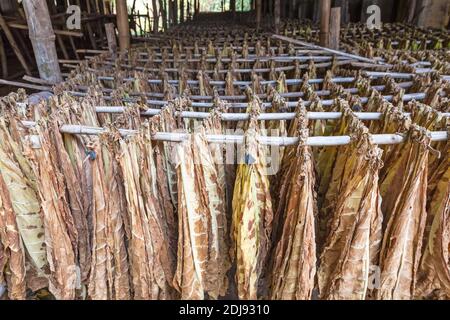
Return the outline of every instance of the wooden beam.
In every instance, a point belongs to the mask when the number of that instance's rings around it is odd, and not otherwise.
[[[58,35],[69,36],[79,37],[83,37],[83,33],[82,32],[78,32],[72,31],[63,30],[53,29],[54,33]],[[24,24],[15,22],[7,22],[7,24],[10,28],[17,29],[28,30],[28,26]]]
[[[3,30],[7,39],[11,46],[20,63],[24,69],[27,75],[31,75],[31,71],[19,47],[12,34],[10,29],[2,15],[0,13],[0,26]]]
[[[324,47],[328,47],[329,45],[329,26],[330,18],[331,0],[320,0],[320,8],[321,12],[320,21],[320,45]]]
[[[116,0],[117,20],[117,24],[119,35],[119,41],[120,51],[123,52],[127,51],[130,47],[131,38],[130,37],[130,29],[128,17],[128,12],[126,0]]]
[[[339,50],[340,31],[341,23],[341,9],[340,7],[336,7],[331,9],[330,26],[329,46],[330,48],[335,50]]]

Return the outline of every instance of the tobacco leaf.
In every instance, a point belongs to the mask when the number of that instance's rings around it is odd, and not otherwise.
[[[22,240],[32,263],[43,275],[47,261],[44,236],[44,227],[42,218],[40,214],[41,206],[37,194],[36,178],[31,169],[30,163],[22,154],[22,150],[19,149],[21,141],[21,137],[14,139],[10,133],[7,126],[12,130],[17,127],[16,121],[12,119],[7,123],[3,117],[0,121],[0,171],[6,185],[12,205]]]
[[[0,240],[2,252],[0,255],[0,266],[2,269],[0,283],[4,285],[3,277],[5,277],[7,281],[8,295],[10,299],[17,300],[24,300],[26,297],[26,285],[25,276],[26,272],[25,265],[25,253],[19,231],[14,212],[13,207],[6,184],[1,174],[0,176]]]
[[[289,163],[288,167],[281,177],[282,183],[278,197],[280,199],[275,216],[280,220],[282,230],[280,239],[276,245],[274,263],[272,274],[271,299],[292,299],[301,300],[310,299],[315,285],[316,263],[315,226],[316,203],[314,187],[315,179],[311,148],[305,145],[308,134],[308,127],[306,117],[306,108],[299,103],[295,124],[300,140],[295,156],[288,159]],[[274,237],[279,238],[275,235],[276,230],[274,225]]]
[[[126,210],[126,202],[122,183],[119,172],[119,165],[115,157],[113,141],[108,141],[107,137],[103,137],[93,146],[96,157],[92,166],[92,173],[94,190],[93,207],[93,224],[94,228],[92,250],[92,265],[90,275],[88,292],[90,297],[95,300],[105,299],[124,300],[131,298],[130,290],[128,258],[126,248],[124,227],[122,219],[122,212]]]
[[[381,166],[381,150],[370,142],[370,135],[367,128],[346,107],[344,109],[342,122],[347,123],[346,133],[351,136],[351,143],[337,148],[337,154],[328,189],[325,197],[326,201],[326,207],[322,208],[330,219],[328,224],[326,241],[320,257],[320,264],[318,272],[318,281],[321,299],[365,299],[369,289],[370,271],[377,263],[381,237],[382,216],[381,211],[381,199],[378,187],[378,171]]]
[[[430,139],[426,130],[413,124],[409,129],[407,141],[402,144],[402,149],[392,167],[387,171],[384,183],[389,180],[390,186],[389,191],[383,196],[383,211],[387,220],[380,256],[381,277],[380,288],[375,295],[379,299],[411,299],[415,294],[415,287],[422,248],[422,241],[426,220],[426,199],[427,181],[428,149]]]
[[[442,155],[444,159],[439,167],[436,171],[434,187],[432,191],[428,190],[429,201],[427,207],[427,227],[424,239],[424,248],[419,270],[416,286],[415,298],[423,298],[427,299],[431,298],[450,299],[450,258],[449,254],[450,236],[449,232],[450,228],[450,148],[448,140],[447,142],[446,152]]]
[[[57,299],[69,300],[75,298],[75,291],[77,279],[76,252],[76,229],[70,211],[66,194],[66,187],[64,183],[64,177],[60,170],[51,137],[51,130],[46,122],[40,120],[31,133],[35,132],[39,137],[41,145],[41,149],[33,149],[29,146],[26,154],[29,158],[36,176],[39,191],[39,195],[41,202],[48,264],[50,269],[49,290]]]
[[[171,284],[174,272],[174,254],[170,246],[172,236],[168,235],[167,226],[164,214],[159,208],[155,178],[157,180],[149,129],[144,131],[125,140],[120,140],[120,156],[119,160],[123,175],[129,220],[131,233],[128,242],[129,261],[132,287],[134,294],[134,299],[170,299],[175,297]]]
[[[258,141],[258,130],[256,116],[258,110],[251,110],[252,116],[244,138],[245,156],[244,163],[238,165],[232,205],[233,212],[232,223],[233,256],[236,262],[236,280],[239,299],[256,299],[264,295],[266,289],[264,271],[267,261],[270,248],[273,216],[269,182],[266,175],[266,165],[264,159],[265,151]],[[252,106],[258,109],[257,103]]]

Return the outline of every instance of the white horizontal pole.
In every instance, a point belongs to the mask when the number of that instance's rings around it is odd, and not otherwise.
[[[312,146],[336,146],[349,144],[351,140],[350,136],[319,136],[317,137],[308,137],[307,141],[307,145]],[[70,134],[98,135],[106,131],[104,128],[79,125],[62,125],[59,132]],[[298,144],[298,137],[279,137],[259,136],[259,142],[265,145],[272,145],[285,146]],[[373,134],[371,137],[373,143],[378,145],[391,144],[398,144],[404,142],[406,138],[398,134]],[[190,134],[186,133],[175,133],[157,132],[152,136],[152,140],[175,142],[181,142],[189,138]],[[244,142],[244,135],[206,135],[206,140],[211,143],[235,143],[240,144]],[[437,131],[435,132],[430,132],[431,137],[431,141],[446,141],[448,138],[446,131]],[[118,129],[122,136],[129,136],[137,133],[137,130],[122,129]],[[27,121],[22,123],[27,126],[31,127],[36,124],[31,121]]]
[[[283,113],[262,113],[256,118],[259,120],[293,120],[297,114],[293,112],[285,112]],[[307,118],[313,120],[332,120],[341,118],[342,114],[341,112],[307,112]],[[250,115],[247,113],[222,113],[220,118],[224,121],[246,121],[250,119]],[[180,112],[176,112],[175,115],[183,118],[204,119],[209,117],[211,113],[205,112],[184,111]],[[382,117],[382,113],[378,112],[355,112],[355,115],[362,120],[378,120]],[[115,107],[107,106],[100,106],[96,107],[96,113],[123,113],[126,107],[119,106]],[[161,109],[150,109],[141,112],[141,116],[154,116],[160,114]],[[450,117],[450,113],[441,113],[445,117]],[[411,113],[403,113],[409,116]]]
[[[362,71],[363,75],[365,75],[371,78],[380,78],[386,76],[394,78],[403,79],[411,79],[416,75],[412,73],[379,72]],[[336,77],[331,79],[332,82],[337,83],[347,83],[355,81],[357,79],[354,77]],[[291,85],[302,84],[304,80],[300,79],[286,79],[286,84]],[[244,86],[251,85],[253,81],[233,81],[233,85]],[[323,83],[324,79],[322,78],[318,78],[316,79],[309,79],[308,83],[312,84]],[[214,80],[210,81],[210,85],[224,86],[226,82],[224,81],[217,81]],[[111,76],[98,76],[97,79],[111,81],[115,80],[115,78]],[[147,83],[154,84],[161,84],[163,80],[161,79],[149,79]],[[274,84],[278,81],[272,80],[260,81],[262,85]],[[168,84],[177,85],[179,82],[179,80],[170,79],[172,80],[168,80]],[[187,84],[194,85],[200,82],[197,80],[187,80]],[[123,78],[124,81],[130,82],[137,80],[133,77]],[[445,80],[446,76],[443,76]]]

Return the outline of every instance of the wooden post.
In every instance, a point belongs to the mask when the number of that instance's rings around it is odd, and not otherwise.
[[[256,20],[257,30],[259,31],[261,27],[261,20],[262,10],[261,5],[262,0],[257,0],[255,1],[256,9]]]
[[[341,9],[340,7],[336,7],[331,9],[330,26],[329,48],[336,50],[339,50],[340,30],[341,24]]]
[[[422,9],[419,14],[417,21],[419,26],[430,28],[445,28],[449,24],[449,20],[450,2],[447,0],[422,0]]]
[[[233,15],[236,13],[236,0],[230,0],[230,9],[229,7],[230,11],[234,14]]]
[[[152,0],[152,6],[153,24],[153,31],[154,33],[158,33],[159,29],[159,17],[157,5],[157,0]]]
[[[27,19],[29,31],[29,36],[32,43],[37,65],[39,70],[40,78],[54,83],[58,83],[62,81],[62,78],[55,45],[55,37],[46,0],[24,0],[23,3],[24,8]]]
[[[184,13],[185,9],[185,5],[184,0],[180,0],[180,23],[184,22],[185,18],[185,14]]]
[[[105,23],[105,28],[108,45],[108,50],[109,48],[110,53],[114,55],[117,51],[117,43],[116,38],[115,27],[113,23],[107,23],[106,25]]]
[[[320,0],[320,7],[321,11],[320,22],[320,45],[324,47],[328,47],[329,45],[329,28],[330,14],[331,0]]]
[[[8,66],[7,57],[2,36],[0,34],[0,58],[2,69],[2,75],[5,80],[8,76]]]
[[[280,19],[280,12],[281,6],[280,8],[281,2],[281,0],[275,0],[274,3],[274,17],[275,33],[279,33]]]
[[[0,26],[1,28],[4,32],[6,37],[12,48],[20,63],[24,69],[27,75],[31,75],[31,71],[16,41],[15,40],[13,35],[2,15],[0,13]]]
[[[162,22],[163,30],[166,31],[168,26],[167,23],[167,6],[166,8],[167,2],[169,0],[163,1],[165,0],[159,0],[160,14],[161,12]]]
[[[130,30],[128,16],[128,12],[127,7],[126,0],[116,0],[117,20],[117,24],[119,35],[119,42],[120,50],[122,53],[126,51],[130,48]]]
[[[173,14],[174,22],[173,20],[174,25],[177,25],[178,23],[178,0],[173,0]]]

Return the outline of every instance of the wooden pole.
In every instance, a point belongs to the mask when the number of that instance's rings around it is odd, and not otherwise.
[[[153,23],[153,31],[154,33],[158,33],[159,29],[159,17],[157,4],[157,0],[152,0],[152,5]]]
[[[109,23],[105,24],[106,35],[108,44],[108,48],[111,54],[115,54],[117,51],[117,44],[115,31],[115,27],[113,23]]]
[[[335,50],[339,50],[340,31],[341,23],[341,9],[340,7],[336,7],[331,9],[330,26],[329,46],[330,48]]]
[[[262,9],[261,11],[262,0],[256,0],[255,4],[256,6],[256,20],[257,30],[259,31],[261,27],[261,21]]]
[[[24,0],[23,4],[29,28],[29,36],[32,43],[37,65],[39,70],[40,78],[54,83],[58,83],[62,81],[62,77],[59,65],[55,43],[55,37],[46,0]]]
[[[7,57],[2,36],[0,34],[0,58],[2,69],[2,74],[5,79],[8,77],[8,66]]]
[[[177,25],[178,23],[178,0],[173,0],[173,16],[174,22],[173,20],[174,25]]]
[[[328,47],[329,45],[329,28],[330,16],[331,0],[320,0],[320,8],[321,12],[320,21],[320,45],[324,47]]]
[[[167,23],[167,1],[169,0],[159,0],[160,11],[162,19],[162,22],[163,30],[166,31],[168,26]]]
[[[127,51],[130,47],[130,30],[128,16],[128,11],[127,7],[126,0],[116,0],[117,20],[117,24],[119,35],[119,41],[120,51],[123,52]]]
[[[450,3],[448,0],[422,0],[422,7],[417,19],[418,25],[423,27],[432,28],[442,28],[446,27],[449,23],[449,19]]]
[[[31,75],[31,71],[17,43],[14,38],[14,37],[5,20],[1,14],[0,15],[0,26],[3,30],[7,39],[11,46],[20,63],[24,69],[27,75]]]
[[[185,18],[185,13],[184,15],[185,9],[185,5],[184,0],[180,0],[180,23],[184,22]]]
[[[230,0],[230,8],[229,8],[232,13],[235,14],[236,12],[236,0]]]
[[[274,3],[274,17],[275,33],[279,33],[280,19],[280,18],[281,0],[275,0]]]

